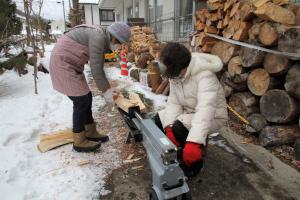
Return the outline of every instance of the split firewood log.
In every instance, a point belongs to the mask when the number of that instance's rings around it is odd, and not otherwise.
[[[287,25],[294,25],[295,23],[295,14],[291,11],[288,9],[275,4],[271,2],[267,2],[260,6],[255,10],[255,14],[259,17],[263,19],[272,21]]]
[[[237,46],[226,42],[220,41],[221,42],[217,42],[213,47],[211,51],[212,54],[219,56],[224,64],[227,64],[233,56],[237,55],[238,51],[238,47]]]
[[[240,10],[241,16],[240,15],[241,20],[245,21],[250,20],[255,17],[254,12],[254,8],[252,4],[250,3],[252,2],[246,2],[248,1],[244,2],[243,3]]]

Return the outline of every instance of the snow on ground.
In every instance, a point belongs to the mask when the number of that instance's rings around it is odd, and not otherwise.
[[[29,65],[29,73],[24,76],[20,77],[13,71],[6,71],[0,78],[0,128],[1,132],[0,143],[0,187],[1,199],[5,200],[24,199],[97,199],[100,193],[104,193],[108,192],[103,188],[104,182],[103,178],[116,167],[120,166],[121,162],[116,149],[108,148],[101,148],[100,152],[87,154],[83,153],[77,153],[72,150],[72,145],[68,145],[42,154],[38,151],[36,146],[39,141],[39,133],[46,133],[71,127],[72,115],[72,102],[66,97],[53,90],[49,74],[38,73],[38,95],[34,95],[34,84],[32,75],[33,71]],[[97,110],[105,104],[102,97],[98,96],[94,100],[93,110]],[[47,46],[46,58],[43,63],[49,63],[49,57],[52,46]],[[78,166],[79,161],[92,161],[92,164],[82,166]]]

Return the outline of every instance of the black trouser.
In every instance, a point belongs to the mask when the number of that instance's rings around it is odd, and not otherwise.
[[[73,132],[78,133],[79,133],[85,130],[84,125],[93,123],[94,122],[92,114],[92,94],[90,91],[89,93],[83,96],[68,96],[73,102]]]
[[[182,160],[183,152],[182,154],[182,149],[184,148],[186,142],[187,136],[188,138],[189,130],[178,120],[177,120],[173,123],[172,130],[177,141],[178,142],[179,142],[181,149],[179,152],[178,150],[178,156],[181,168],[182,168],[186,176],[191,178],[197,175],[203,167],[203,160],[199,160],[201,161],[195,163],[190,166],[186,166]],[[154,118],[154,121],[157,126],[165,133],[164,129],[159,116],[157,113]],[[202,147],[203,149],[203,144]]]

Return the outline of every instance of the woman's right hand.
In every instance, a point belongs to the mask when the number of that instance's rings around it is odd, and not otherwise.
[[[120,92],[116,90],[114,90],[111,88],[109,89],[105,92],[103,93],[105,101],[108,103],[113,103],[118,97]]]

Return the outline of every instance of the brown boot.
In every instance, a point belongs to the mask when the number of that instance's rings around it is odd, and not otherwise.
[[[98,132],[96,128],[96,124],[94,123],[86,125],[85,126],[86,134],[86,138],[89,140],[94,141],[98,141],[105,142],[109,140],[109,137],[106,135]]]
[[[73,131],[73,136],[74,140],[73,147],[77,152],[92,152],[96,150],[100,147],[101,144],[98,142],[91,141],[87,140],[86,135],[85,137],[86,131],[83,131],[79,133],[74,133]]]

